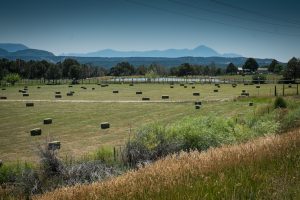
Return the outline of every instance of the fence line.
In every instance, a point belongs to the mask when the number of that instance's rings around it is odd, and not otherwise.
[[[131,78],[113,77],[108,79],[100,78],[95,78],[81,79],[76,82],[83,84],[130,84],[128,83],[137,84],[141,83],[164,84],[175,84],[179,83],[192,84],[192,83],[197,84],[252,84],[254,80],[250,79],[236,79],[232,78],[204,77],[193,77],[189,78],[173,77],[146,78]],[[56,84],[72,84],[72,80],[68,79],[47,80],[43,79],[23,79],[16,83],[16,85],[33,85]],[[287,84],[291,82],[291,80],[268,79],[270,80],[260,81],[269,84],[277,84],[281,83]],[[0,85],[4,86],[7,84],[2,80]],[[296,83],[300,83],[300,81],[296,80]]]

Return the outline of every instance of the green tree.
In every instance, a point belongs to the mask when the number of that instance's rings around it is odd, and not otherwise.
[[[2,80],[8,72],[9,60],[5,58],[1,58],[3,59],[0,59],[0,80]]]
[[[280,63],[276,60],[274,58],[268,67],[268,71],[270,72],[274,72],[275,68],[276,65]]]
[[[145,75],[147,72],[147,67],[146,67],[143,65],[139,66],[136,68],[136,74],[139,75]]]
[[[283,66],[280,64],[276,64],[274,68],[274,71],[272,71],[276,74],[281,74],[282,70],[283,70]]]
[[[179,71],[179,67],[171,67],[170,70],[170,74],[173,76],[178,76],[179,72],[177,71]]]
[[[299,60],[294,57],[290,59],[287,64],[286,68],[284,72],[284,78],[287,80],[293,80],[293,81],[298,78],[300,78],[300,60]]]
[[[194,70],[193,66],[188,63],[184,63],[180,65],[178,69],[178,76],[183,76],[194,75]]]
[[[126,62],[120,62],[122,63],[118,63],[114,68],[113,66],[110,70],[110,75],[117,76],[129,76],[134,74],[135,70],[134,68],[130,63]]]
[[[14,84],[20,80],[20,78],[19,74],[15,73],[9,73],[11,74],[7,74],[4,78],[4,80],[12,85],[16,85]]]
[[[78,80],[79,79],[81,75],[82,69],[80,65],[72,65],[71,67],[70,65],[69,77],[72,79]]]
[[[69,77],[70,73],[69,75],[70,70],[70,67],[74,65],[80,65],[78,61],[74,59],[70,58],[68,58],[64,60],[62,64],[62,77],[65,78],[71,78]]]
[[[209,66],[205,66],[203,69],[203,75],[209,75],[210,71],[210,70]]]
[[[157,63],[153,63],[148,67],[148,71],[152,70],[153,71],[160,76],[164,76],[167,75],[167,71],[166,70],[163,66],[157,64]]]
[[[234,74],[237,74],[238,70],[238,69],[233,63],[229,63],[226,69],[226,74],[232,74],[230,75]]]
[[[261,74],[256,74],[252,76],[252,83],[257,84],[264,84],[266,81],[266,76]]]
[[[48,69],[46,74],[46,78],[49,80],[47,81],[52,80],[53,82],[53,83],[62,77],[62,73],[61,68],[59,64],[50,64],[49,68]]]
[[[244,64],[243,67],[243,69],[247,69],[251,71],[251,72],[255,72],[258,68],[259,65],[258,64],[254,58],[248,58]]]
[[[153,70],[149,70],[145,75],[146,78],[150,79],[157,78],[159,75]]]

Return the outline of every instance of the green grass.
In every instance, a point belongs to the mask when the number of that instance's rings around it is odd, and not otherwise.
[[[63,97],[62,100],[97,100],[101,101],[108,100],[132,100],[139,101],[143,97],[150,97],[151,100],[161,100],[161,95],[169,95],[171,100],[190,101],[199,99],[197,96],[193,96],[193,92],[200,92],[200,99],[206,100],[223,99],[230,99],[241,94],[242,90],[245,90],[249,92],[250,96],[274,96],[274,84],[263,84],[260,89],[256,89],[256,85],[247,85],[239,84],[235,89],[229,84],[221,84],[221,88],[217,88],[214,84],[195,84],[196,89],[191,89],[192,85],[188,85],[188,88],[184,88],[176,84],[172,90],[168,84],[136,84],[131,87],[126,84],[112,84],[107,87],[103,87],[96,85],[76,85],[69,89],[67,85],[57,85],[51,86],[47,85],[43,86],[39,89],[35,86],[29,86],[29,97],[24,97],[17,91],[24,88],[21,86],[9,87],[4,91],[0,90],[0,95],[5,96],[10,100],[56,100],[53,94],[57,91],[61,92]],[[294,85],[289,89],[286,84],[285,89],[285,95],[296,94],[296,85]],[[278,95],[282,95],[282,85],[277,85],[277,91]],[[74,96],[67,96],[66,93],[73,90],[75,92]],[[135,91],[142,91],[143,95],[136,95]],[[113,94],[112,90],[119,90],[119,94]],[[79,88],[82,86],[88,87],[86,90]],[[217,93],[213,92],[214,89],[219,89]],[[91,90],[93,86],[96,90]]]
[[[73,187],[63,188],[38,196],[34,196],[34,199],[41,199],[45,200],[56,199],[72,200],[87,199],[171,199],[236,199],[299,199],[300,195],[300,136],[299,129],[288,133],[276,136],[263,137],[237,145],[224,146],[219,148],[212,148],[205,152],[182,152],[179,154],[168,156],[151,164],[134,171],[130,171],[120,176],[105,181],[92,184],[78,185]]]
[[[253,114],[256,107],[260,105],[269,104],[267,96],[273,94],[272,89],[275,85],[262,85],[259,91],[260,96],[266,95],[256,102],[254,107],[249,107],[248,102],[254,100],[246,99],[235,102],[228,101],[206,102],[200,110],[195,110],[193,103],[196,100],[216,100],[233,99],[240,94],[242,89],[245,89],[254,95],[258,94],[258,89],[253,85],[238,85],[235,89],[228,85],[221,85],[218,93],[213,93],[214,85],[195,85],[197,89],[192,89],[190,84],[187,89],[175,84],[175,89],[170,89],[168,84],[135,84],[132,88],[126,84],[116,84],[103,88],[97,85],[85,85],[87,90],[80,89],[81,85],[77,85],[69,89],[67,85],[49,86],[41,86],[41,90],[34,86],[29,86],[30,97],[23,97],[17,90],[24,88],[20,86],[8,87],[5,91],[0,90],[0,95],[8,97],[12,102],[0,100],[0,138],[1,142],[0,151],[1,159],[5,162],[18,161],[31,161],[36,160],[36,144],[45,142],[48,137],[50,137],[61,141],[62,145],[61,153],[78,157],[97,150],[103,146],[111,147],[118,145],[123,145],[128,138],[129,130],[131,126],[133,132],[146,124],[158,121],[166,124],[187,116],[191,116],[206,115],[211,112],[224,117]],[[184,103],[108,103],[98,102],[94,103],[82,102],[61,102],[57,101],[43,102],[35,102],[35,107],[25,107],[25,102],[15,102],[12,100],[55,100],[54,95],[55,90],[63,93],[63,100],[83,100],[116,101],[129,100],[140,101],[142,96],[149,97],[153,100],[161,100],[161,95],[170,95],[170,100],[183,101],[188,101]],[[35,137],[31,137],[29,131],[38,127],[42,128],[42,136]],[[99,126],[104,121],[110,122],[111,128],[107,130],[101,130]],[[48,117],[53,118],[53,125],[42,125],[43,119]],[[67,97],[66,93],[71,90],[75,91],[74,97]],[[286,89],[286,93],[295,93],[295,85],[293,88]],[[200,97],[193,96],[192,92],[200,91]],[[135,92],[140,90],[143,91],[143,95],[136,95]],[[112,90],[119,90],[119,94],[113,94]],[[90,88],[96,87],[94,91]]]
[[[201,199],[279,199],[300,199],[300,169],[299,148],[296,148],[286,154],[280,154],[272,158],[256,161],[255,160],[250,164],[242,163],[238,165],[227,168],[221,171],[215,171],[202,176],[192,177],[187,177],[185,182],[180,183],[174,187],[157,193],[149,193],[143,196],[144,197],[138,196],[134,199],[197,199],[201,196]]]
[[[272,156],[264,156],[260,159],[253,157],[250,163],[244,162],[224,168],[220,171],[214,171],[201,176],[187,177],[185,182],[180,183],[174,187],[157,193],[153,193],[138,199],[196,199],[200,197],[203,199],[218,199],[222,198],[227,199],[299,199],[300,197],[300,149],[299,143],[291,143],[289,144],[294,146],[280,152],[275,148]]]

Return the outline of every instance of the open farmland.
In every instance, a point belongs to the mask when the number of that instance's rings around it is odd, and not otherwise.
[[[1,91],[1,96],[7,96],[7,100],[0,100],[0,135],[1,143],[0,152],[3,160],[7,161],[24,160],[35,160],[37,144],[45,142],[48,137],[61,141],[62,145],[60,153],[71,155],[76,157],[95,150],[103,146],[111,147],[123,144],[128,139],[130,128],[132,132],[146,124],[158,121],[166,123],[188,116],[206,115],[208,113],[214,113],[223,116],[242,116],[248,113],[254,113],[255,107],[268,101],[263,98],[251,107],[247,106],[250,100],[233,102],[232,99],[240,95],[241,90],[247,90],[251,95],[268,96],[273,94],[274,85],[262,85],[258,90],[255,85],[238,85],[235,89],[230,85],[220,85],[220,89],[214,85],[189,85],[185,88],[176,84],[173,89],[167,84],[137,84],[133,86],[118,84],[105,87],[97,85],[76,85],[69,88],[68,85],[50,86],[42,86],[38,90],[37,86],[28,86],[29,97],[24,97],[18,91],[24,88],[20,86],[11,87]],[[31,137],[29,131],[34,128],[42,128],[42,136]],[[197,99],[203,101],[203,105],[200,110],[195,110],[194,103]],[[100,122],[110,122],[111,128],[104,130],[100,129]],[[53,125],[43,125],[43,118],[53,118]],[[289,89],[286,84],[285,94],[296,92],[296,85]],[[56,100],[54,96],[57,91],[61,92],[62,98]],[[34,102],[34,107],[26,107],[24,102]],[[170,99],[164,100],[160,99],[162,95],[169,95]],[[151,101],[141,101],[142,97],[149,97]],[[74,91],[74,97],[65,94],[70,91]],[[200,96],[193,96],[193,92],[200,92]],[[136,96],[136,91],[141,91],[144,93]],[[118,89],[119,93],[114,95],[113,91]],[[216,88],[219,92],[213,92]]]
[[[193,96],[193,92],[200,92],[200,96],[201,100],[219,100],[232,99],[241,94],[242,90],[246,90],[252,96],[274,96],[274,84],[270,84],[260,85],[260,88],[256,88],[257,85],[247,85],[239,84],[234,89],[231,84],[221,84],[219,88],[212,84],[200,84],[192,85],[186,84],[187,88],[182,87],[178,84],[174,84],[174,88],[170,88],[170,84],[135,84],[134,86],[130,86],[127,84],[112,84],[107,87],[102,87],[99,85],[76,85],[69,88],[68,85],[53,85],[40,86],[39,90],[36,86],[29,86],[28,97],[23,97],[22,94],[18,91],[23,89],[23,86],[11,87],[4,91],[1,91],[1,96],[6,96],[8,100],[82,100],[105,101],[138,101],[142,100],[142,97],[148,97],[152,100],[161,100],[161,95],[169,95],[171,101],[191,101],[198,100],[199,96]],[[296,94],[297,88],[295,84],[290,88],[285,84],[285,95]],[[278,95],[282,95],[282,89],[283,85],[277,84],[277,91]],[[55,99],[55,92],[61,92],[62,99]],[[74,91],[73,96],[66,96],[69,91]],[[136,91],[142,91],[142,94],[136,95]],[[113,93],[114,89],[118,91],[118,93]],[[216,88],[219,92],[213,92]],[[81,87],[85,87],[87,89],[82,89]]]

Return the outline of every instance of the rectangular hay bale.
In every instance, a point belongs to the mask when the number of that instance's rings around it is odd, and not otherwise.
[[[51,141],[53,142],[49,142],[48,145],[48,150],[55,150],[60,149],[61,145],[60,141]]]
[[[31,136],[37,136],[42,134],[42,132],[41,128],[34,128],[36,129],[32,129],[30,132]]]
[[[195,105],[202,105],[202,102],[201,101],[197,101],[196,100]]]
[[[100,124],[101,129],[106,129],[110,128],[110,124],[108,122],[104,122]]]
[[[26,107],[33,107],[34,105],[34,103],[32,102],[27,102],[26,105]]]
[[[52,118],[46,118],[43,120],[43,124],[47,125],[48,124],[52,124]]]

